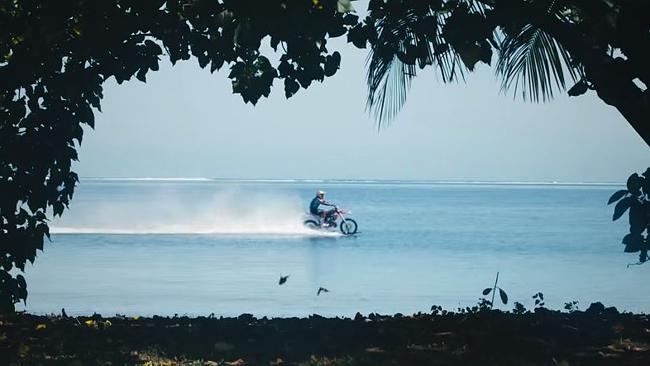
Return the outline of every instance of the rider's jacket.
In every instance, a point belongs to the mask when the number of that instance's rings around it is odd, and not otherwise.
[[[320,205],[331,206],[335,206],[334,204],[319,198],[320,197],[314,197],[311,202],[310,205],[310,213],[316,215],[320,214],[319,213],[319,207]]]

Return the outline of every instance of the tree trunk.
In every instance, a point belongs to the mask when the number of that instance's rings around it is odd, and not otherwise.
[[[643,92],[630,80],[626,80],[609,67],[602,71],[588,72],[588,79],[593,82],[597,93],[601,100],[617,109],[640,136],[650,147],[650,99],[648,91]],[[608,68],[611,73],[605,73]]]
[[[622,59],[614,59],[592,35],[583,33],[572,24],[566,23],[528,4],[521,2],[516,2],[519,6],[516,10],[523,20],[542,29],[554,38],[568,50],[574,60],[584,66],[587,81],[592,84],[598,95],[604,102],[616,108],[650,148],[650,92],[641,90],[633,81],[634,75],[645,75],[648,71],[644,69],[631,73],[629,69],[639,63]],[[513,1],[508,4],[513,5]]]

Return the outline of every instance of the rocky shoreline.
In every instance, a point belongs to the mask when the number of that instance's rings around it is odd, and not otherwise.
[[[327,318],[316,315],[306,318],[256,318],[248,314],[233,318],[197,317],[102,317],[96,314],[91,317],[43,316],[20,314],[0,317],[0,363],[10,365],[292,365],[597,365],[650,365],[650,316],[643,314],[620,313],[597,302],[584,311],[562,312],[538,308],[531,312],[514,313],[474,308],[451,313],[434,306],[431,314],[397,315],[388,316],[373,314],[351,318]]]

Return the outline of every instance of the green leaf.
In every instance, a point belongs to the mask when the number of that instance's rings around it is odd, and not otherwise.
[[[629,192],[626,190],[619,190],[612,195],[608,201],[608,205],[619,200]]]
[[[25,279],[22,275],[18,274],[16,277],[17,290],[16,295],[19,299],[22,299],[25,303],[26,305],[26,299],[28,295],[27,286]]]
[[[207,55],[203,54],[199,54],[197,57],[199,64],[199,65],[201,68],[205,68],[211,60],[210,59]]]
[[[339,53],[338,52],[334,52],[332,56],[328,56],[326,57],[326,61],[324,67],[324,75],[328,77],[334,75],[339,68],[341,57]]]
[[[581,80],[578,82],[572,87],[568,90],[568,95],[571,96],[578,96],[584,94],[588,89],[588,84],[583,80]]]
[[[48,224],[43,223],[38,226],[40,231],[51,241],[51,237]],[[38,248],[42,250],[42,246]]]
[[[294,67],[285,59],[283,59],[278,66],[277,69],[279,73],[280,77],[285,77],[293,73],[294,71]]]
[[[479,46],[473,45],[465,45],[456,49],[459,54],[461,59],[467,68],[471,71],[473,71],[475,66],[481,59],[481,50]]]
[[[504,305],[508,303],[508,297],[506,293],[503,289],[499,288],[499,294],[501,299]]]
[[[53,216],[61,216],[64,210],[64,205],[60,202],[56,201],[58,202],[54,202],[53,207]]]
[[[640,239],[640,235],[636,235],[629,233],[631,234],[627,234],[622,240],[622,243],[625,244],[630,244],[638,240],[639,237]]]
[[[136,74],[136,78],[141,81],[141,82],[146,83],[146,74],[148,70],[145,68],[140,68]]]
[[[342,24],[338,24],[335,28],[329,29],[328,32],[329,37],[334,38],[339,37],[345,34],[346,33],[346,29]]]
[[[16,277],[17,283],[20,288],[26,288],[26,281],[24,277],[20,274],[19,273]]]
[[[637,234],[641,234],[648,226],[648,213],[644,206],[637,200],[631,197],[631,203],[629,213],[629,217],[630,233]]]
[[[492,288],[487,288],[483,290],[482,293],[485,296],[489,294],[492,290]]]
[[[348,13],[343,16],[343,24],[350,26],[354,26],[354,25],[358,24],[358,20],[359,18],[357,15]]]
[[[644,181],[637,173],[634,173],[628,178],[627,183],[627,187],[628,191],[632,194],[637,194],[642,185]]]
[[[620,218],[627,210],[631,205],[632,199],[632,197],[625,197],[619,201],[615,207],[614,212],[612,219],[612,221],[614,221]]]
[[[213,73],[217,70],[218,70],[221,65],[220,65],[213,59],[211,62],[210,68],[210,72]]]
[[[46,217],[43,211],[40,210],[35,213],[35,218],[40,221],[45,221],[46,219]]]
[[[361,49],[365,48],[370,35],[370,27],[359,24],[352,28],[348,31],[348,35],[347,37],[349,42],[353,43],[354,46]]]
[[[294,79],[289,78],[285,78],[284,80],[285,88],[285,94],[286,98],[290,98],[292,96],[299,90],[300,86]]]

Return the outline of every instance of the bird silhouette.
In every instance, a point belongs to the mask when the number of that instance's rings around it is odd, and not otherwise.
[[[323,287],[319,287],[318,291],[317,292],[317,296],[319,296],[323,291],[324,293],[331,292],[329,290]]]
[[[68,315],[66,313],[64,308],[61,309],[62,318],[68,318]]]
[[[289,276],[290,275],[284,276],[281,275],[281,276],[278,283],[280,285],[284,285],[282,284],[286,283],[287,280]]]

